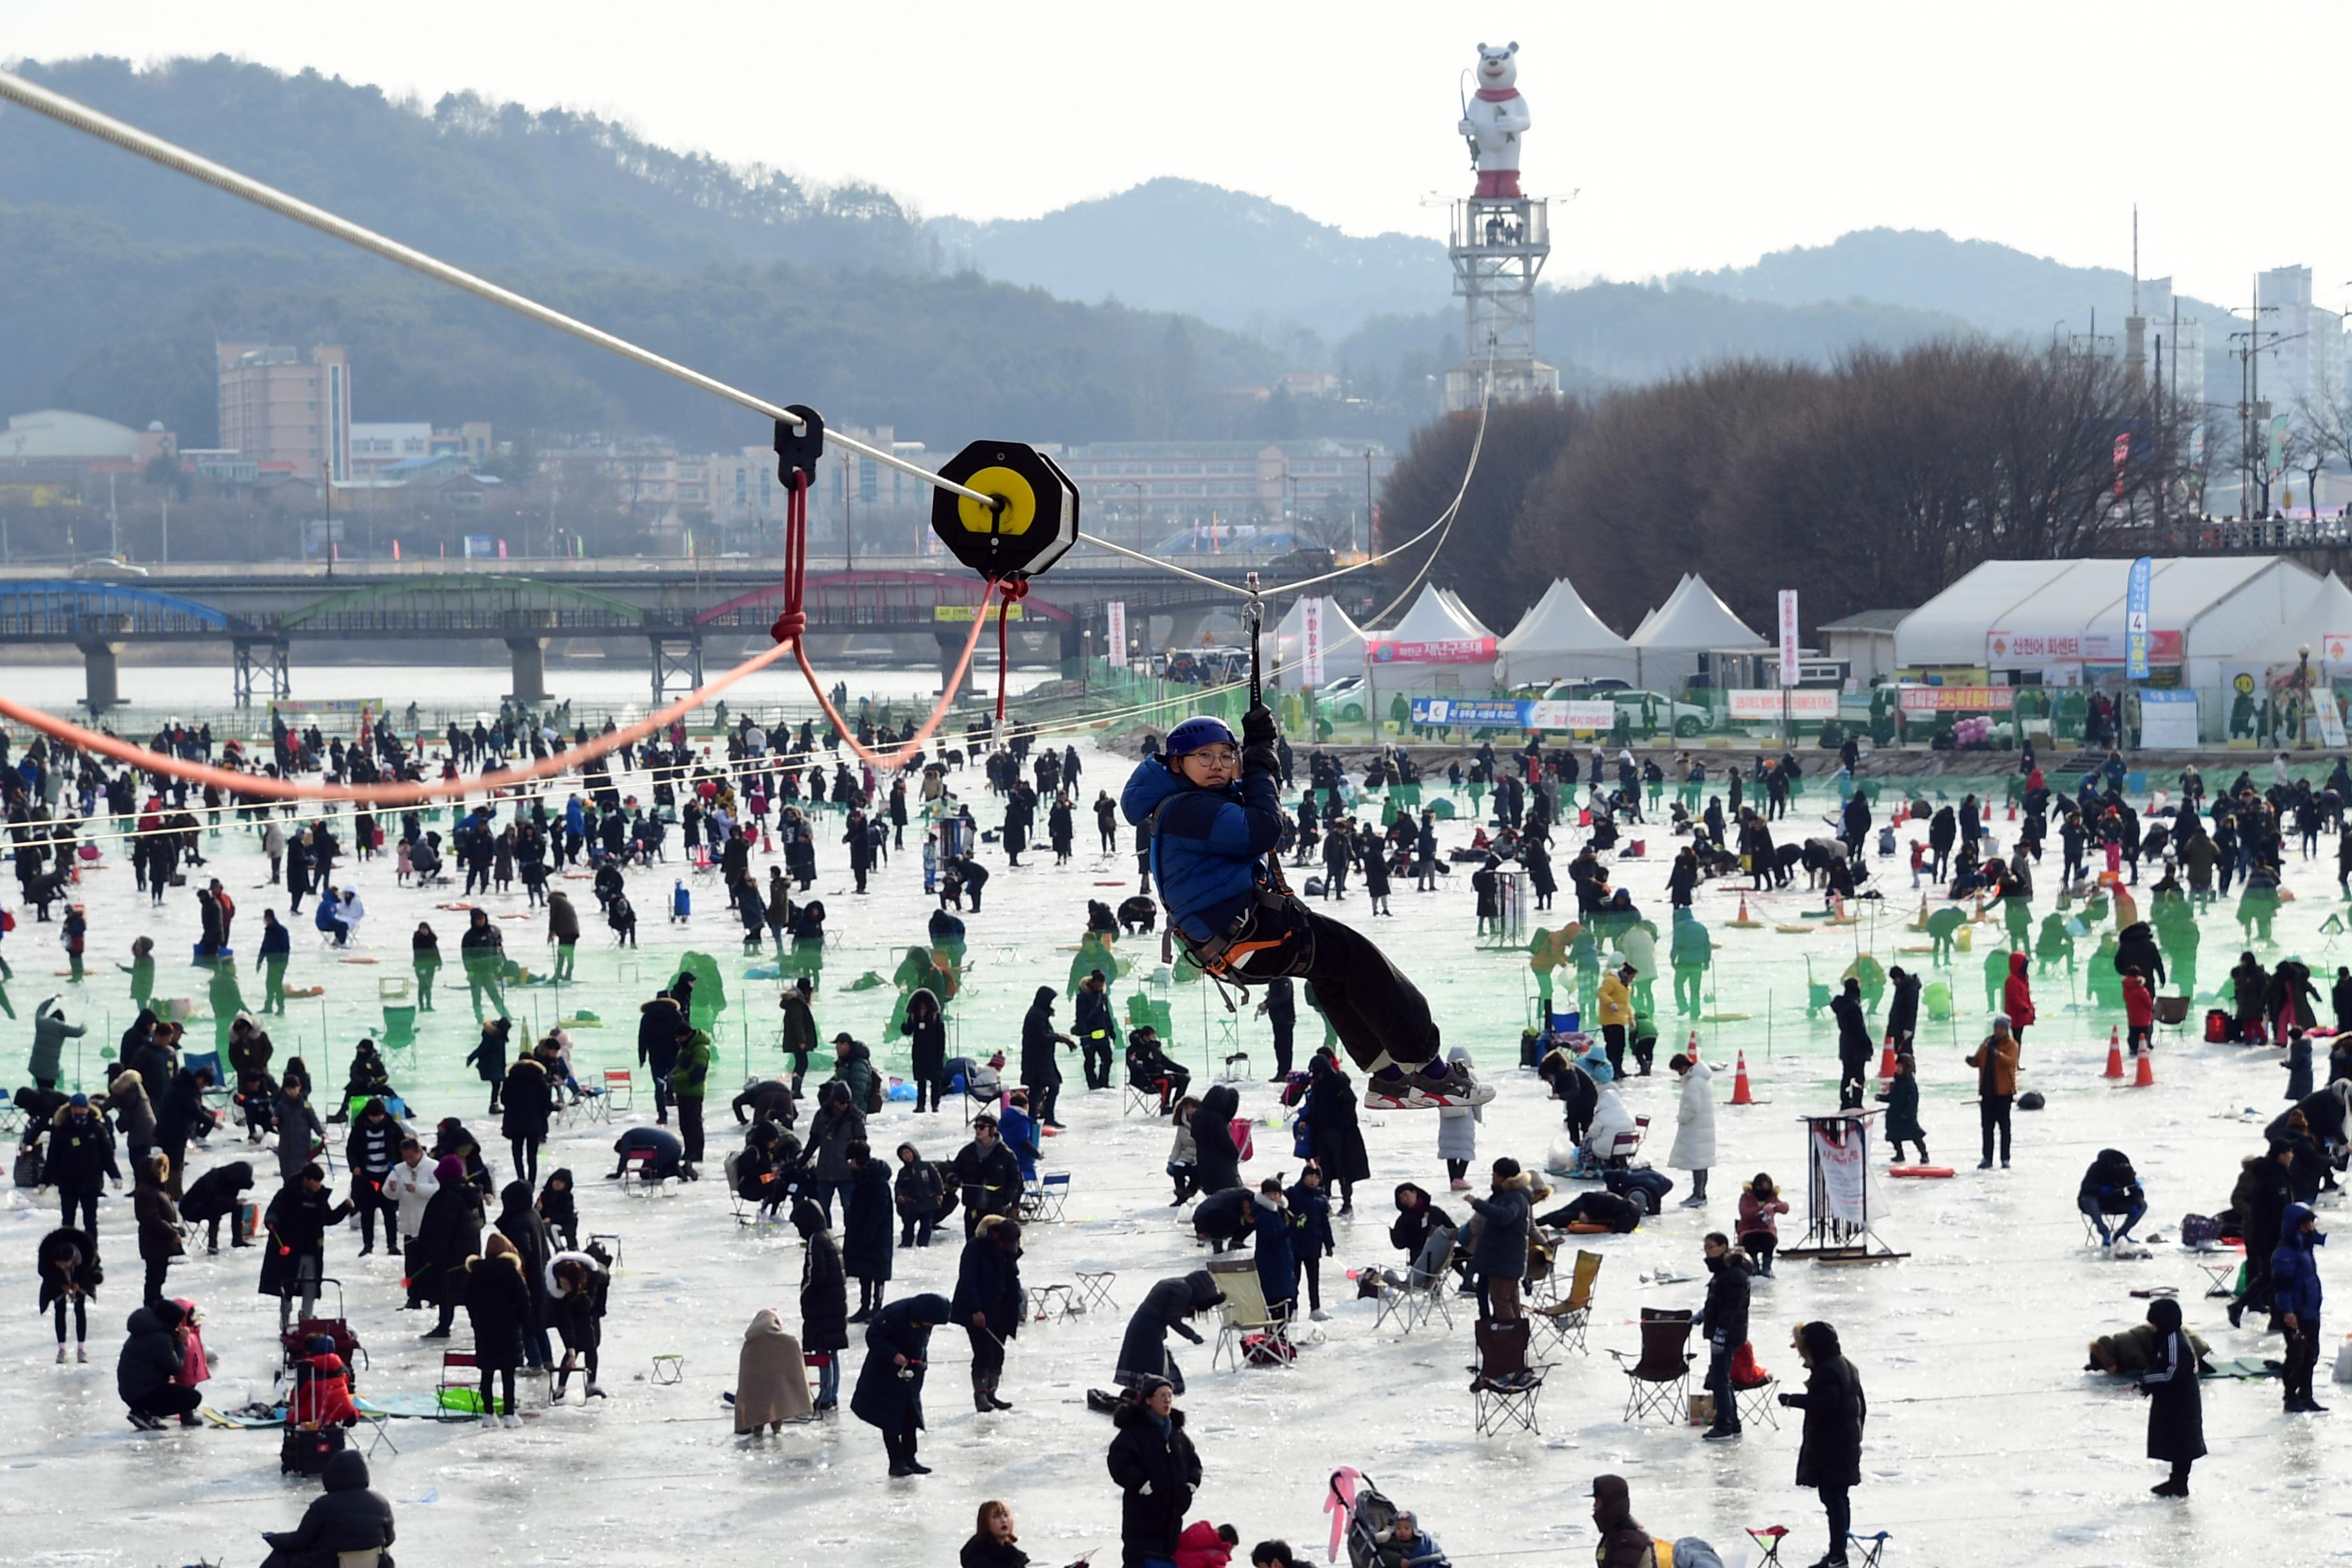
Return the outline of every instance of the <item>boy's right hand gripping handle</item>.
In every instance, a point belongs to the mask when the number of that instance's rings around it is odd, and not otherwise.
[[[1280,766],[1276,746],[1278,732],[1274,714],[1261,703],[1254,705],[1244,715],[1243,721],[1243,763],[1244,772],[1279,773]]]

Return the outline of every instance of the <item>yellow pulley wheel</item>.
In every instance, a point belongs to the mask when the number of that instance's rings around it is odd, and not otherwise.
[[[966,497],[955,497],[960,519],[964,529],[972,533],[1020,536],[1026,533],[1037,516],[1037,498],[1034,489],[1024,476],[1011,468],[992,466],[981,469],[962,481],[971,488],[1003,499],[1002,508],[990,507]]]

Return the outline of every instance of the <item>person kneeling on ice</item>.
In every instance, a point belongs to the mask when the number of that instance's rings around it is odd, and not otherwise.
[[[1311,982],[1319,1005],[1356,1065],[1370,1074],[1363,1104],[1370,1109],[1425,1109],[1486,1102],[1494,1093],[1463,1064],[1447,1062],[1426,1000],[1372,942],[1350,927],[1309,910],[1280,886],[1274,861],[1286,822],[1277,794],[1280,768],[1274,715],[1259,704],[1244,718],[1244,745],[1220,719],[1189,719],[1170,731],[1160,757],[1146,757],[1128,780],[1121,806],[1128,821],[1147,833],[1149,856],[1173,933],[1196,966],[1221,979],[1249,984],[1286,974]]]

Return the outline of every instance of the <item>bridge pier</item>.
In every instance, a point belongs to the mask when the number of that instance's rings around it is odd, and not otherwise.
[[[652,701],[656,710],[704,685],[701,637],[698,635],[655,635],[649,637],[651,661]]]
[[[965,644],[965,636],[960,633],[941,632],[935,635],[940,651],[940,669],[942,695],[960,699],[971,692],[972,688],[970,671],[967,667],[961,684],[951,690],[947,683],[953,678]]]
[[[519,703],[537,705],[552,700],[546,687],[545,664],[545,641],[544,637],[509,636],[504,640],[510,652],[511,674],[511,697]]]
[[[289,645],[276,640],[262,642],[242,638],[233,640],[233,681],[234,705],[241,709],[253,707],[257,684],[267,682],[267,701],[291,697],[289,662]],[[257,649],[264,655],[257,672],[255,658]]]
[[[85,658],[86,688],[85,706],[93,716],[101,715],[121,704],[116,645],[101,641],[85,641],[78,644]]]

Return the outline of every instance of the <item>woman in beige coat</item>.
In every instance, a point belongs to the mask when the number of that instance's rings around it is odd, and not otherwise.
[[[811,1418],[813,1407],[804,1358],[798,1340],[784,1329],[775,1310],[763,1309],[755,1315],[747,1330],[740,1355],[735,1408],[735,1428],[737,1435],[757,1435],[763,1426],[777,1431],[784,1422]]]

